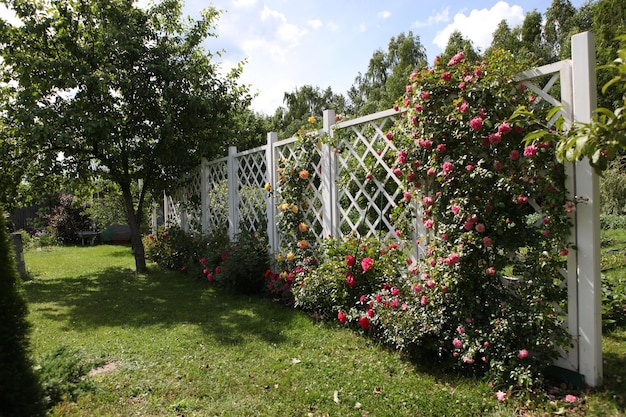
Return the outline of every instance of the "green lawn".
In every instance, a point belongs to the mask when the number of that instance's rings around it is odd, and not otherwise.
[[[232,295],[183,274],[155,269],[145,276],[132,273],[134,262],[128,247],[102,245],[90,247],[55,247],[26,253],[27,266],[34,280],[24,286],[30,309],[29,319],[33,324],[31,342],[36,358],[63,345],[78,349],[86,359],[109,364],[110,370],[91,377],[95,383],[94,391],[57,405],[50,414],[56,416],[425,416],[515,416],[530,407],[520,401],[497,402],[493,391],[486,383],[476,379],[443,374],[431,365],[412,363],[356,333],[332,324],[321,323],[302,313],[263,299]],[[605,337],[606,388],[576,393],[565,387],[552,388],[553,400],[530,405],[533,416],[567,411],[572,415],[621,415],[625,412],[626,374],[626,328],[618,328]],[[569,405],[562,401],[568,392],[581,396],[585,404]]]

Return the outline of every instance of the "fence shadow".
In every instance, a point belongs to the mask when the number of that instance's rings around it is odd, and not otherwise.
[[[166,328],[182,323],[199,326],[206,334],[211,335],[220,343],[235,345],[254,337],[271,343],[281,343],[286,341],[283,331],[295,316],[296,312],[264,299],[234,295],[178,272],[156,271],[143,275],[137,275],[132,270],[123,268],[108,268],[89,275],[40,280],[36,279],[25,286],[26,296],[32,309],[48,319],[66,322],[64,329],[86,330],[102,326],[115,327],[138,327],[159,326]]]

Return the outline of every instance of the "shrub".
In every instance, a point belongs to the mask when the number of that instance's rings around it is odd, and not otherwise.
[[[600,214],[600,225],[601,229],[605,230],[622,229],[626,229],[626,215],[604,214]]]
[[[265,274],[269,267],[269,249],[266,240],[255,233],[244,232],[238,235],[236,241],[220,252],[217,262],[214,252],[199,260],[203,267],[203,273],[209,281],[214,281],[218,284],[236,293],[249,294],[260,294],[263,289]]]
[[[527,133],[539,128],[514,118],[519,104],[535,102],[531,93],[516,81],[514,75],[527,67],[505,51],[493,53],[490,62],[466,63],[461,52],[448,63],[437,62],[434,68],[413,73],[401,104],[408,110],[387,136],[399,149],[393,162],[396,175],[404,182],[405,204],[419,195],[423,209],[422,222],[426,230],[427,255],[417,266],[420,273],[411,277],[411,282],[400,289],[407,317],[398,321],[384,320],[392,335],[417,343],[417,347],[437,351],[441,358],[469,372],[487,372],[496,386],[514,389],[526,388],[539,381],[542,370],[558,356],[558,349],[570,346],[570,336],[560,325],[563,318],[556,305],[566,299],[559,270],[564,267],[570,223],[567,213],[575,210],[575,202],[567,200],[563,166],[556,161],[553,142],[538,140],[522,145]]]
[[[26,318],[27,314],[27,306],[18,287],[20,281],[15,264],[15,256],[12,245],[7,238],[4,215],[0,215],[0,365],[0,415],[7,417],[36,416],[44,416],[44,410],[42,392],[29,356],[30,352],[28,336],[30,327]]]
[[[210,237],[187,233],[177,226],[172,226],[166,229],[162,229],[156,234],[149,234],[143,238],[147,258],[164,268],[189,272],[195,276],[199,276],[200,267],[198,267],[200,259],[207,256],[207,252],[211,253],[210,259],[217,262],[219,254],[228,243],[228,237],[225,232],[219,232]]]
[[[79,241],[78,232],[84,230],[90,230],[91,226],[89,218],[85,213],[85,207],[77,207],[74,203],[75,197],[70,194],[59,194],[59,205],[53,209],[48,218],[49,226],[54,233],[57,239],[64,244],[75,243]]]
[[[367,239],[352,235],[339,239],[329,238],[323,240],[318,255],[319,267],[295,269],[295,283],[293,287],[295,306],[315,313],[325,318],[336,317],[340,314],[346,315],[346,321],[357,320],[363,315],[370,314],[371,307],[365,302],[365,298],[378,291],[396,287],[403,276],[402,266],[406,264],[407,255],[394,243],[386,243],[374,238]]]

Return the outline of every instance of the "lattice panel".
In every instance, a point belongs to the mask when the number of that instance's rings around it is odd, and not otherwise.
[[[209,233],[227,230],[228,226],[228,172],[226,160],[222,160],[209,164],[205,168],[205,179],[207,186],[207,204],[204,210],[207,210],[208,230]]]
[[[339,230],[344,234],[355,231],[364,236],[378,236],[388,238],[396,238],[394,223],[390,218],[390,213],[402,197],[403,191],[399,179],[393,174],[392,169],[389,165],[390,154],[395,151],[393,144],[385,138],[385,133],[393,124],[395,116],[388,117],[349,127],[349,134],[344,134],[339,147],[343,152],[337,156],[338,177]]]
[[[243,155],[238,158],[239,200],[239,227],[241,231],[266,231],[267,223],[266,215],[267,211],[267,197],[263,187],[268,180],[265,154],[265,150],[262,149],[253,153]]]

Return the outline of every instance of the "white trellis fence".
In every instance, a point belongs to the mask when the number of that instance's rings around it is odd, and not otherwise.
[[[363,236],[382,235],[387,238],[399,239],[389,215],[402,196],[401,185],[386,162],[386,156],[395,150],[384,134],[400,115],[397,111],[390,110],[336,124],[334,112],[324,111],[324,132],[337,136],[334,149],[325,143],[318,148],[319,163],[315,170],[321,180],[311,184],[311,194],[307,196],[306,218],[317,237],[339,236],[356,230]],[[206,233],[227,229],[232,237],[242,230],[266,231],[272,248],[277,251],[279,239],[276,228],[276,203],[263,189],[265,183],[275,184],[277,160],[294,158],[296,150],[294,138],[279,141],[275,133],[269,133],[267,145],[242,152],[231,146],[228,156],[211,162],[205,160],[192,176],[189,185],[172,196],[164,196],[165,222],[179,224],[183,229]],[[602,382],[600,247],[598,178],[586,160],[566,166],[570,197],[580,202],[572,217],[573,228],[571,238],[575,248],[568,255],[567,271],[563,271],[563,284],[568,287],[567,312],[567,326],[575,345],[556,362],[557,366],[582,375],[587,386],[599,386]],[[519,81],[536,92],[537,96],[555,106],[561,106],[561,113],[568,125],[589,121],[596,104],[595,49],[593,34],[586,32],[572,37],[572,58],[526,71],[518,76]],[[553,95],[555,90],[560,90],[560,98]],[[376,176],[367,175],[376,170]]]

